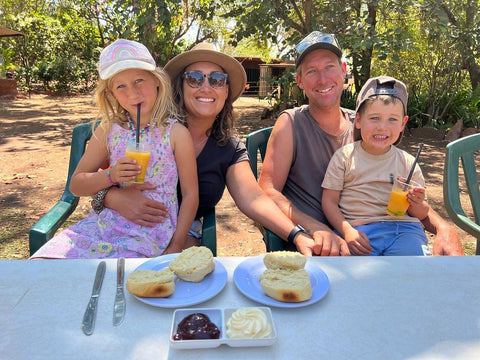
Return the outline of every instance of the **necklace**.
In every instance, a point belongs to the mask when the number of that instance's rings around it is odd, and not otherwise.
[[[137,137],[136,136],[134,121],[133,120],[128,112],[126,112],[126,116],[128,121],[128,127],[133,138]],[[147,123],[145,127],[144,128],[140,130],[140,136],[148,134],[150,127],[150,123]],[[155,120],[151,123],[154,124],[155,124]]]

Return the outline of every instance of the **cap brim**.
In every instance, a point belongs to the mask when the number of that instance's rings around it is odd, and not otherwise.
[[[125,60],[123,61],[117,62],[104,69],[99,71],[99,75],[102,80],[106,80],[110,78],[116,74],[122,71],[130,69],[140,69],[150,71],[155,71],[156,67],[154,64],[148,63],[143,61],[135,60]]]
[[[217,51],[202,49],[197,50],[190,50],[176,56],[165,65],[164,69],[169,75],[171,79],[175,79],[187,66],[197,62],[211,62],[220,66],[228,74],[229,82],[229,87],[232,99],[233,102],[242,94],[245,88],[247,78],[244,68],[237,60],[232,57]]]
[[[296,68],[298,67],[305,57],[307,55],[311,52],[315,50],[321,49],[325,49],[330,51],[332,52],[340,58],[342,58],[343,54],[341,50],[334,45],[329,43],[323,43],[317,43],[312,45],[305,50],[296,60]]]

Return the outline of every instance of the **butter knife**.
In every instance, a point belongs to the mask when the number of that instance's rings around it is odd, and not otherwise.
[[[83,332],[87,335],[91,335],[93,333],[95,322],[98,299],[100,292],[106,269],[106,263],[107,262],[103,261],[98,264],[92,292],[90,300],[86,309],[84,315],[82,323],[82,328]]]
[[[124,279],[125,259],[120,257],[117,261],[117,286],[115,299],[113,313],[113,325],[116,326],[120,325],[123,321],[126,309],[126,303],[124,293]]]

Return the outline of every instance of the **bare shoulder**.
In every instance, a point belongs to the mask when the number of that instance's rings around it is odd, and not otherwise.
[[[170,133],[170,139],[172,150],[175,151],[175,149],[191,149],[193,152],[193,141],[190,134],[189,130],[185,126],[179,122],[175,122],[172,126]]]
[[[179,139],[190,138],[191,140],[191,137],[189,131],[186,126],[185,126],[181,123],[177,121],[172,126],[171,131],[171,135],[172,139],[176,137]]]
[[[275,124],[271,134],[271,138],[269,142],[269,146],[272,146],[284,148],[289,146],[293,141],[292,123],[288,114],[282,113],[278,118]]]
[[[291,133],[292,128],[292,124],[290,118],[290,116],[286,113],[282,113],[278,118],[274,126],[274,127],[273,131],[278,133],[279,132],[289,132]]]

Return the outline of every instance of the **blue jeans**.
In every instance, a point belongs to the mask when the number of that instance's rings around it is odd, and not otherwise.
[[[190,230],[189,231],[188,236],[191,236],[197,239],[201,239],[202,237],[202,222],[198,219],[193,222]]]
[[[385,221],[356,226],[355,229],[366,234],[370,241],[370,245],[374,249],[370,255],[396,256],[400,255],[427,256],[431,254],[427,246],[428,241],[423,228],[419,222],[396,222]]]

